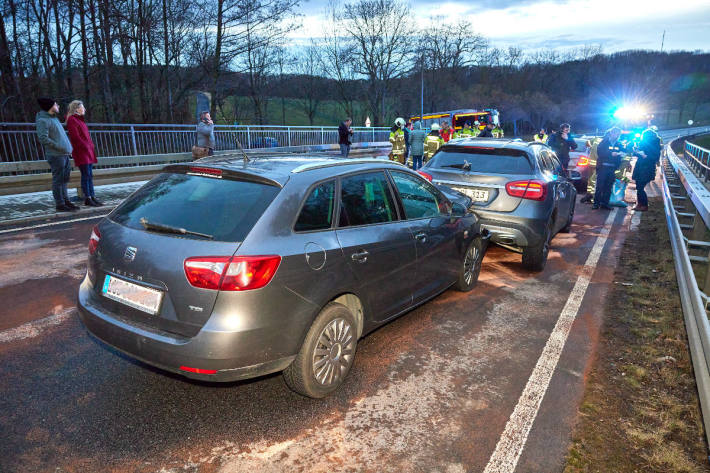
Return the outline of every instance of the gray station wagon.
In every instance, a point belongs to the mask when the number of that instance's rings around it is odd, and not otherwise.
[[[352,365],[358,338],[453,286],[464,292],[474,288],[489,238],[474,214],[467,212],[471,199],[459,193],[437,188],[406,167],[380,159],[350,160],[295,157],[254,158],[250,161],[215,157],[184,165],[171,165],[142,187],[94,227],[90,238],[87,274],[78,292],[79,316],[90,333],[110,345],[148,364],[198,380],[233,381],[283,370],[286,383],[297,392],[310,397],[323,397],[339,387]]]

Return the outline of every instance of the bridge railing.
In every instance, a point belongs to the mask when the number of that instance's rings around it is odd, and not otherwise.
[[[710,302],[710,192],[705,184],[708,179],[708,155],[707,150],[686,142],[683,158],[677,156],[670,144],[666,146],[666,151],[663,163],[663,193],[667,223],[674,257],[674,261],[694,372],[708,441],[710,442],[710,321],[707,316]]]
[[[195,125],[143,124],[117,124],[89,123],[88,127],[99,157],[150,155],[189,152],[196,141]],[[339,143],[337,127],[246,125],[241,126],[215,125],[216,150],[233,150],[238,148],[237,141],[246,149],[335,144]],[[0,162],[15,162],[45,160],[44,152],[36,136],[34,123],[0,123]],[[389,129],[385,127],[354,127],[353,143],[368,142],[387,142],[389,137]]]

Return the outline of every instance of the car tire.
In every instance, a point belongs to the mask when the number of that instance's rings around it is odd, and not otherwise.
[[[541,242],[537,245],[523,248],[522,259],[522,265],[525,269],[533,271],[542,271],[545,267],[549,251],[549,247],[552,236],[552,219],[549,220]]]
[[[565,225],[560,231],[562,233],[569,233],[571,230],[576,204],[576,198],[571,200],[571,206],[569,214],[568,219]]]
[[[464,292],[469,292],[475,287],[480,273],[482,261],[484,255],[482,249],[483,245],[480,237],[476,237],[469,245],[462,260],[459,272],[459,277],[455,286],[457,290]]]
[[[302,395],[313,398],[322,398],[336,390],[342,383],[353,364],[357,343],[357,326],[355,318],[348,308],[341,304],[331,302],[319,313],[308,332],[298,354],[291,364],[283,372],[283,376],[286,383],[292,390]]]

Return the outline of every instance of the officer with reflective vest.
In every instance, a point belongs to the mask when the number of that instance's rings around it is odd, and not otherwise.
[[[471,123],[469,122],[465,122],[462,129],[457,132],[454,136],[454,138],[458,139],[459,138],[464,138],[475,137],[476,133],[474,131],[471,127]]]
[[[392,145],[392,150],[389,156],[390,160],[397,161],[404,165],[406,143],[405,136],[403,129],[406,123],[403,118],[400,117],[395,120],[395,124],[391,129],[389,140]]]
[[[502,129],[499,125],[495,125],[495,127],[492,131],[493,137],[496,138],[502,138],[504,137],[504,133]]]
[[[439,130],[439,125],[435,123],[431,127],[431,131],[426,138],[424,144],[424,160],[427,161],[433,156],[444,143],[444,140],[441,138]]]
[[[534,137],[534,142],[546,143],[548,138],[548,136],[545,132],[545,128],[541,128],[539,132],[540,133],[535,134]]]

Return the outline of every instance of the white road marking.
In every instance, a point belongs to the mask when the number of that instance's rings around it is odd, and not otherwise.
[[[528,436],[565,344],[568,336],[602,252],[618,210],[614,208],[610,213],[591,251],[554,328],[509,420],[483,473],[510,473],[514,472],[527,440]]]
[[[16,340],[37,337],[48,328],[59,324],[66,320],[75,313],[76,308],[72,307],[60,311],[50,316],[41,319],[26,323],[17,327],[0,332],[0,343],[7,343]]]
[[[81,218],[48,223],[10,229],[0,230],[0,234],[8,233],[39,228],[59,225],[63,224],[83,221],[101,218],[106,216],[109,214],[102,214],[93,216]]]

